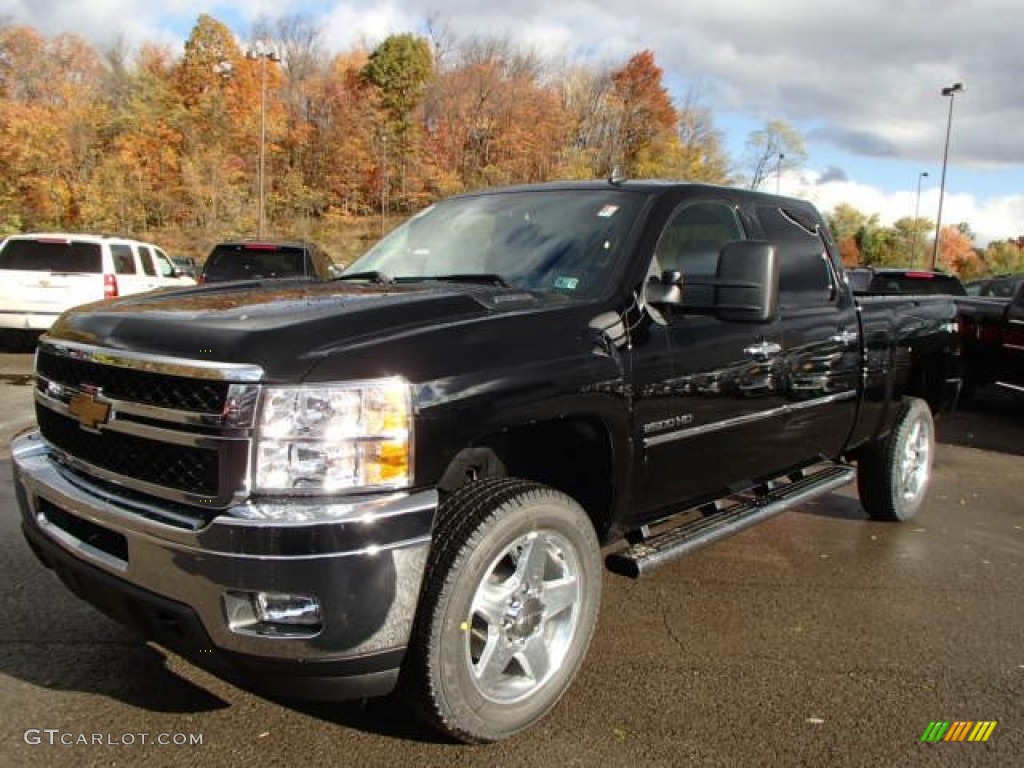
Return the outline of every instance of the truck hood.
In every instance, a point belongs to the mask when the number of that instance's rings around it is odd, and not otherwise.
[[[229,283],[183,290],[160,291],[77,307],[61,316],[48,333],[51,339],[177,358],[261,365],[268,380],[287,381],[301,379],[317,362],[350,348],[381,345],[431,330],[492,317],[535,312],[554,306],[564,306],[564,298],[506,288],[446,283],[422,283],[398,285],[371,285],[344,283],[312,283],[281,280],[258,283]]]

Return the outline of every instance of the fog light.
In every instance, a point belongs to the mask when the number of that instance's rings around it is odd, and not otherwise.
[[[313,596],[271,592],[228,591],[224,593],[223,600],[228,626],[233,632],[266,636],[289,637],[313,637],[322,630],[322,614],[319,599]]]

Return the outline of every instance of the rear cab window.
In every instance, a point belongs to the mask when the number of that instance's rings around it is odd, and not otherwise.
[[[236,245],[218,245],[211,253],[207,260],[204,272],[207,280],[233,280],[295,276],[303,276],[307,274],[304,249],[296,246],[256,245],[238,244]]]
[[[901,274],[881,274],[874,277],[869,285],[868,293],[883,295],[913,294],[920,295],[955,295],[964,296],[966,292],[958,279],[954,276],[937,274],[929,272],[908,272]]]
[[[758,217],[765,232],[765,239],[779,247],[781,260],[779,301],[782,307],[819,307],[831,305],[838,297],[837,278],[829,258],[824,233],[817,222],[807,213],[798,209],[773,206],[757,206]]]

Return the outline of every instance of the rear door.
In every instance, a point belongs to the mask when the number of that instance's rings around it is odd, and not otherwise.
[[[97,242],[77,240],[61,236],[9,237],[0,249],[0,306],[4,327],[39,329],[47,329],[59,313],[73,306],[101,299],[103,295],[102,256],[101,247]]]
[[[117,288],[117,295],[129,295],[142,292],[148,289],[148,279],[142,271],[136,248],[133,244],[125,242],[109,242],[109,247],[114,278]]]
[[[800,206],[787,207],[784,203],[757,206],[757,218],[764,239],[778,246],[781,257],[779,312],[782,331],[782,349],[779,356],[782,372],[780,381],[786,412],[773,439],[779,453],[799,462],[817,456],[834,458],[845,446],[856,417],[861,353],[856,309],[849,292],[843,290],[829,253],[831,238],[814,213]]]

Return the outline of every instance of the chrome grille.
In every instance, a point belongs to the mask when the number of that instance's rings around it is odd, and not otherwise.
[[[185,360],[109,350],[78,344],[60,344],[44,341],[37,353],[36,414],[41,433],[70,472],[139,498],[154,497],[192,508],[219,509],[241,500],[247,493],[252,430],[262,371],[258,367]]]
[[[103,365],[90,360],[60,355],[41,347],[37,359],[37,373],[48,381],[74,387],[86,384],[102,389],[106,397],[160,407],[197,413],[219,413],[223,410],[230,385],[225,381],[206,381],[127,368]]]
[[[215,450],[175,445],[115,432],[96,432],[82,429],[76,420],[61,415],[40,404],[36,410],[36,417],[43,436],[52,445],[68,455],[88,464],[142,482],[213,498],[219,495],[219,453]]]

